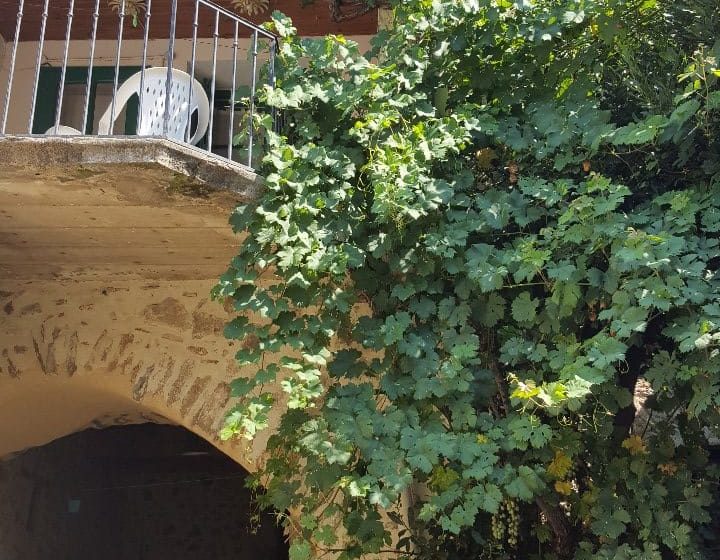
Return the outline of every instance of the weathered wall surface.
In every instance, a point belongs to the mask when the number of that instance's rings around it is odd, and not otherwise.
[[[235,350],[220,333],[229,314],[208,296],[210,289],[234,253],[238,241],[226,223],[236,201],[233,194],[216,192],[154,166],[103,165],[88,167],[3,167],[0,171],[0,458],[90,426],[152,421],[179,424],[217,445],[250,471],[262,441],[252,454],[235,444],[221,444],[216,436],[228,406],[230,380],[239,375],[233,358]]]

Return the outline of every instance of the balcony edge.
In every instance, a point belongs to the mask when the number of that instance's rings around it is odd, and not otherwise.
[[[70,137],[24,136],[8,135],[0,137],[0,173],[3,166],[18,166],[39,167],[73,165],[114,164],[156,164],[204,183],[213,188],[234,191],[243,202],[251,202],[259,198],[263,182],[262,178],[247,166],[227,160],[203,150],[163,138],[141,137],[100,137],[94,136]]]

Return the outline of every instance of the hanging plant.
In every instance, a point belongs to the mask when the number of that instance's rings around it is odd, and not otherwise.
[[[250,17],[265,13],[269,8],[269,0],[232,0],[233,7],[241,14]]]
[[[108,4],[112,10],[119,14],[124,3],[124,10],[125,16],[131,17],[133,27],[138,27],[140,24],[140,16],[146,12],[146,0],[108,0]]]

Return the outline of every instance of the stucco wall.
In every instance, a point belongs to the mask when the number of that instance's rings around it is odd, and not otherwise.
[[[229,381],[244,373],[234,363],[235,348],[221,334],[230,314],[208,296],[211,288],[233,255],[239,241],[226,223],[237,200],[234,194],[212,190],[155,166],[98,165],[91,167],[3,167],[0,173],[0,457],[45,443],[88,426],[149,421],[165,422],[184,426],[216,445],[250,471],[265,442],[259,441],[253,450],[218,441],[218,433],[229,405]]]
[[[221,442],[217,435],[231,403],[229,383],[238,376],[249,376],[253,370],[238,368],[233,357],[239,346],[226,340],[220,331],[233,313],[210,299],[208,293],[235,253],[240,240],[226,224],[239,194],[214,190],[157,166],[120,164],[64,165],[34,165],[29,161],[24,165],[0,165],[0,459],[11,459],[24,450],[43,445],[85,428],[148,422],[177,424],[205,439],[250,472],[255,471],[272,428],[255,440],[251,449],[242,441]],[[275,399],[281,404],[286,397],[278,383],[273,388]]]

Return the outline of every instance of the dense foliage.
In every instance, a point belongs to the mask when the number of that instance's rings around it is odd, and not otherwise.
[[[284,115],[285,130],[267,135],[266,189],[258,205],[236,210],[230,222],[247,237],[214,293],[232,300],[239,315],[226,329],[226,336],[242,341],[238,361],[256,366],[256,377],[233,384],[238,401],[222,435],[253,438],[268,427],[270,411],[278,411],[260,477],[267,490],[261,500],[280,511],[289,510],[293,560],[316,557],[340,548],[344,559],[379,551],[430,559],[511,558],[644,559],[712,557],[713,541],[702,536],[718,478],[708,461],[708,443],[720,433],[720,44],[720,15],[714,0],[406,0],[396,5],[394,29],[380,34],[367,55],[345,38],[298,39],[289,21],[277,13],[272,24],[281,39],[277,88],[264,91],[264,101]],[[648,397],[641,412],[632,400],[637,387]]]

